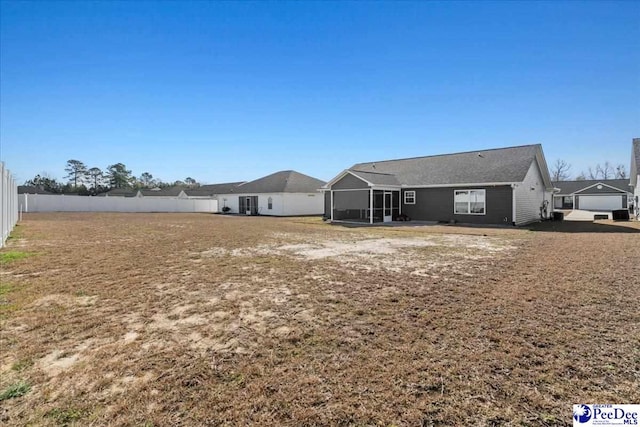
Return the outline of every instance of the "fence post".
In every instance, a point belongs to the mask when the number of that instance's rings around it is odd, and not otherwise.
[[[18,219],[18,203],[17,184],[14,178],[6,168],[4,162],[0,162],[0,247],[3,247],[6,241],[14,227]]]

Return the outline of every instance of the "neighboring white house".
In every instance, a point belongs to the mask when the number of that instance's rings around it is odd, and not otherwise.
[[[95,197],[75,195],[41,194],[46,193],[34,187],[21,187],[21,203],[25,212],[75,211],[158,212],[223,212],[246,215],[290,216],[307,215],[321,215],[324,209],[322,193],[318,190],[326,183],[315,178],[291,170],[278,172],[249,182],[236,182],[201,186],[196,188],[175,187],[162,189],[114,189]]]
[[[251,215],[287,216],[310,215],[321,215],[324,209],[323,196],[318,190],[326,183],[315,178],[294,171],[290,170],[275,173],[249,182],[243,183],[231,189],[225,194],[217,194],[219,209],[223,211],[230,208],[229,213]]]
[[[640,138],[634,138],[632,142],[631,168],[630,173],[630,185],[633,189],[633,204],[635,211],[636,218],[640,218]]]

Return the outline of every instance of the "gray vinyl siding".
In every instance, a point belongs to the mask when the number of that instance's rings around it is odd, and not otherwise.
[[[347,174],[342,178],[331,186],[332,190],[345,189],[356,189],[369,188],[368,184],[362,180],[350,174]]]
[[[404,204],[404,191],[401,197],[402,207],[402,212],[414,220],[427,221],[441,221],[446,222],[455,221],[461,223],[486,224],[512,224],[512,200],[513,192],[510,186],[487,187],[479,186],[472,186],[468,188],[454,187],[419,189],[405,189],[416,192],[416,205]],[[486,215],[454,214],[454,190],[481,189],[486,189],[485,205]]]

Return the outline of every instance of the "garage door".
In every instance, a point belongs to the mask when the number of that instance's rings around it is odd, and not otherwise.
[[[586,210],[594,210],[609,211],[618,209],[622,209],[622,195],[581,195],[579,198],[579,209]]]

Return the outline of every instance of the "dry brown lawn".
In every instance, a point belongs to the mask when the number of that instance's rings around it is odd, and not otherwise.
[[[196,214],[58,214],[28,214],[0,254],[27,253],[27,258],[5,256],[0,270],[0,394],[16,386],[22,391],[0,401],[0,425],[75,425],[190,426],[243,425],[320,426],[569,425],[572,403],[640,403],[640,227],[638,223],[542,224],[529,230],[440,226],[352,228],[328,225],[315,218],[251,218]]]

